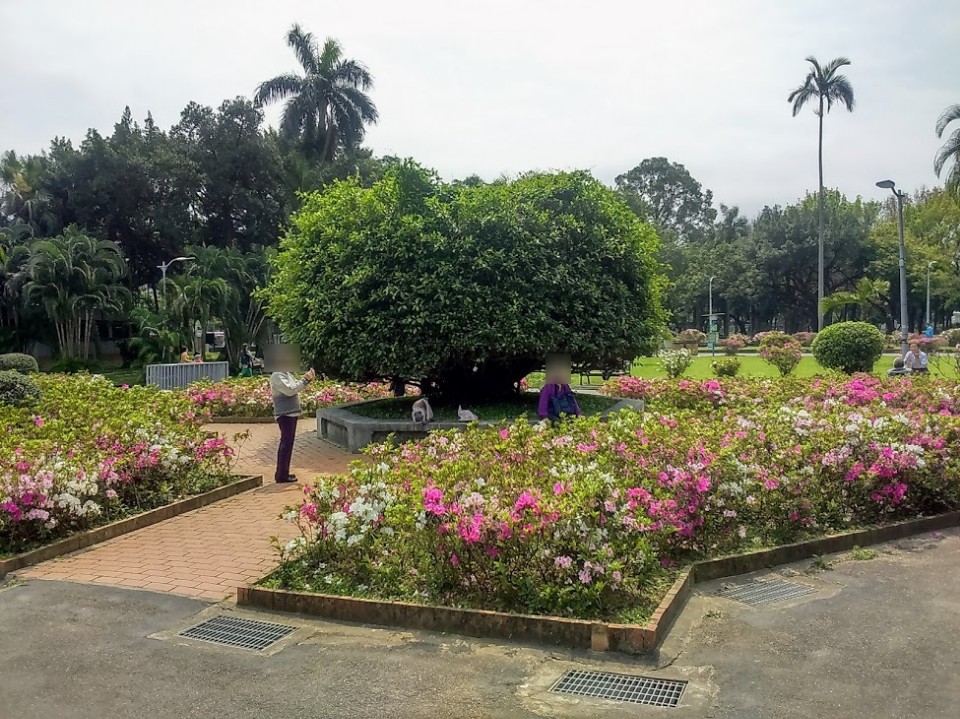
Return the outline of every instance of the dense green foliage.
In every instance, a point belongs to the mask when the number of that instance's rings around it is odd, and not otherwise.
[[[31,355],[20,353],[9,353],[7,354],[0,354],[0,371],[7,370],[14,370],[24,374],[28,374],[39,370],[37,360]]]
[[[576,361],[603,367],[632,358],[646,349],[662,328],[661,283],[655,260],[657,237],[611,191],[586,173],[531,174],[510,182],[452,187],[411,163],[392,169],[384,179],[367,190],[351,179],[307,198],[282,243],[273,280],[267,292],[271,314],[289,339],[297,343],[322,372],[355,380],[397,377],[481,397],[504,392],[543,363],[547,352],[567,352]]]
[[[0,405],[6,405],[16,407],[28,405],[39,399],[40,392],[35,382],[28,376],[14,370],[0,370]]]
[[[885,336],[873,325],[863,322],[843,322],[824,328],[813,341],[812,350],[817,361],[825,368],[838,370],[850,374],[858,372],[870,372],[884,350]]]

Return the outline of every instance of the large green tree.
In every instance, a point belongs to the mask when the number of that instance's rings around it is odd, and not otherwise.
[[[287,43],[294,52],[303,70],[303,76],[293,73],[282,74],[264,82],[256,90],[255,101],[262,105],[285,99],[281,128],[286,136],[299,138],[309,156],[329,162],[334,158],[338,147],[356,147],[363,139],[367,125],[378,122],[378,111],[367,93],[373,84],[372,76],[365,66],[355,60],[344,58],[342,47],[334,38],[327,38],[321,48],[313,35],[295,24],[287,33]]]
[[[708,189],[704,190],[701,185],[682,164],[672,162],[662,156],[644,159],[639,165],[615,178],[616,187],[626,201],[639,215],[653,224],[661,233],[672,232],[678,242],[685,243],[699,240],[707,233],[716,217],[716,212],[713,208],[713,193]]]
[[[818,258],[817,307],[822,303],[825,294],[824,283],[824,223],[823,134],[823,122],[825,114],[836,104],[841,104],[852,112],[855,103],[853,87],[847,77],[839,72],[841,68],[850,65],[851,61],[844,57],[836,58],[823,66],[812,56],[805,60],[812,66],[802,85],[789,94],[788,102],[792,103],[792,111],[795,118],[808,103],[816,103],[815,113],[818,117],[819,132],[818,137]],[[817,325],[820,330],[823,325],[823,315],[817,311]]]
[[[570,352],[575,362],[601,364],[633,358],[659,336],[663,321],[656,234],[609,189],[586,173],[532,174],[504,183],[453,187],[410,162],[391,168],[383,180],[366,190],[353,178],[308,197],[282,242],[273,279],[267,290],[268,311],[291,341],[298,343],[320,372],[357,380],[379,378],[414,380],[456,399],[489,398],[506,392],[527,373],[542,366],[547,352]]]

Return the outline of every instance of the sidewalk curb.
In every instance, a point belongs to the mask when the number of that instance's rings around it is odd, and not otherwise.
[[[863,529],[743,554],[696,562],[682,571],[645,625],[627,625],[549,616],[527,615],[391,601],[269,589],[251,586],[237,587],[237,605],[276,611],[311,615],[339,621],[439,632],[447,632],[477,637],[541,643],[602,652],[615,651],[633,655],[654,654],[658,649],[698,583],[729,576],[744,574],[825,554],[847,551],[854,547],[880,543],[937,530],[960,526],[960,510],[873,528]]]
[[[0,561],[0,580],[8,573],[95,545],[217,502],[248,490],[260,487],[263,483],[262,476],[245,476],[213,490],[191,497],[68,537],[48,545]]]

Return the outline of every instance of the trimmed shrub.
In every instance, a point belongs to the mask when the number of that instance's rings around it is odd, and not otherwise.
[[[791,336],[779,331],[773,331],[758,334],[760,346],[760,357],[777,368],[783,377],[789,375],[799,363],[802,357],[802,351],[800,343]]]
[[[9,353],[5,354],[0,354],[0,371],[9,370],[13,370],[25,374],[39,371],[37,360],[32,355],[21,353]]]
[[[0,405],[21,406],[28,405],[40,399],[40,391],[34,381],[27,376],[15,370],[0,370]]]
[[[960,328],[953,328],[943,332],[940,336],[943,340],[945,348],[954,348],[958,345],[960,345]]]
[[[803,348],[809,348],[816,336],[816,332],[798,332],[793,334],[793,338],[799,342]]]
[[[735,377],[739,372],[741,367],[741,363],[739,359],[735,357],[729,357],[715,360],[711,364],[712,370],[715,376],[720,377]]]
[[[828,369],[834,369],[850,374],[858,372],[871,372],[876,361],[882,356],[886,337],[874,326],[864,322],[844,322],[831,325],[820,332],[814,341],[812,347],[813,354],[820,365]]]

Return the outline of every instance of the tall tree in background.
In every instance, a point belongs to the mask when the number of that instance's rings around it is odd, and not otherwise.
[[[639,165],[615,178],[616,187],[626,202],[637,214],[651,222],[662,234],[666,231],[672,232],[679,243],[695,241],[709,230],[716,216],[716,212],[713,208],[713,195],[709,189],[704,190],[701,185],[682,164],[672,162],[662,156],[644,159]]]
[[[824,189],[823,174],[823,122],[825,111],[829,112],[835,103],[843,104],[851,113],[854,106],[854,94],[852,86],[846,76],[838,73],[840,68],[850,65],[851,61],[843,57],[836,58],[822,67],[812,55],[805,60],[812,66],[803,84],[788,95],[788,100],[793,106],[793,116],[797,116],[807,103],[816,100],[818,105],[816,112],[819,122],[818,157],[819,183],[818,218],[818,286],[817,305],[819,309],[824,297],[824,239],[823,216]],[[818,311],[818,330],[823,328],[823,314]]]
[[[947,164],[953,162],[945,180],[946,189],[960,200],[960,125],[954,129],[936,155],[934,168],[939,178],[942,171]],[[955,121],[960,121],[960,104],[956,104],[947,108],[938,119],[936,126],[937,137],[941,139],[948,126]]]
[[[293,49],[304,72],[304,77],[290,72],[265,81],[256,89],[255,100],[259,106],[285,99],[281,128],[286,137],[299,137],[307,154],[329,162],[333,160],[338,146],[353,147],[362,142],[366,125],[378,122],[378,112],[373,102],[365,92],[373,86],[373,78],[365,66],[354,60],[344,58],[342,48],[336,40],[327,37],[322,48],[318,46],[312,33],[306,32],[298,25],[294,25],[287,34],[287,44]]]

